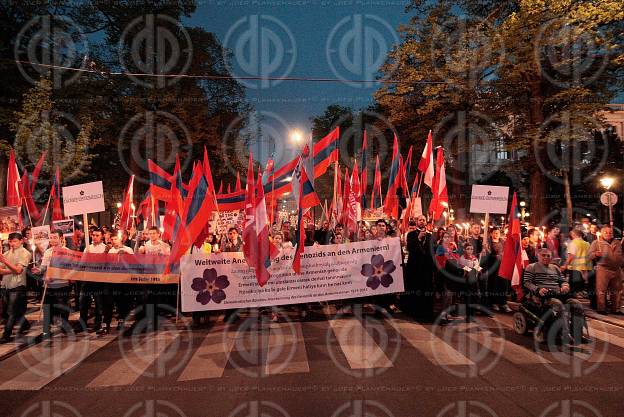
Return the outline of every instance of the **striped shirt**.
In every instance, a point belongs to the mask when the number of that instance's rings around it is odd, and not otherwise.
[[[538,292],[540,288],[545,288],[549,290],[554,290],[558,291],[563,283],[567,283],[567,278],[564,277],[559,268],[553,264],[546,266],[539,262],[528,265],[524,272],[524,285],[530,292]]]

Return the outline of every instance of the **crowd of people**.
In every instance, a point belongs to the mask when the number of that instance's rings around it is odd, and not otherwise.
[[[369,308],[376,314],[395,314],[400,311],[417,319],[445,324],[455,320],[474,320],[474,315],[490,316],[496,313],[512,313],[508,301],[519,301],[519,292],[512,290],[509,280],[498,276],[505,249],[505,229],[489,224],[486,234],[482,223],[473,223],[469,226],[435,225],[423,215],[409,222],[408,230],[401,234],[399,224],[393,220],[361,221],[356,230],[348,230],[341,224],[330,225],[328,220],[319,225],[307,224],[304,246],[335,244],[400,237],[404,253],[404,293],[337,301],[336,306],[341,313],[350,314],[356,304]],[[69,236],[53,230],[46,247],[34,243],[30,229],[8,235],[0,262],[2,300],[1,311],[5,326],[0,343],[10,342],[15,326],[18,334],[25,334],[31,326],[25,316],[28,300],[43,307],[43,337],[50,337],[52,324],[57,320],[61,332],[93,331],[99,334],[110,334],[112,321],[116,314],[117,331],[123,333],[132,329],[126,326],[127,318],[133,314],[135,324],[145,318],[149,324],[145,328],[157,329],[158,317],[176,315],[177,285],[136,285],[95,282],[71,282],[46,278],[46,271],[55,248],[63,247],[88,253],[111,253],[169,255],[171,242],[162,241],[160,228],[152,227],[138,232],[91,226],[87,245],[80,229]],[[588,300],[591,307],[601,314],[622,315],[622,240],[614,239],[612,227],[595,225],[585,218],[566,234],[556,225],[543,228],[523,226],[521,243],[525,256],[526,272],[522,289],[526,294],[558,301]],[[244,251],[241,233],[235,226],[219,234],[209,233],[202,244],[190,250],[208,254]],[[286,220],[271,227],[270,240],[282,251],[293,250],[296,229]],[[202,326],[202,321],[210,322],[210,313],[193,313],[193,326]],[[296,309],[304,319],[312,307],[305,305],[279,307]],[[260,310],[271,311],[271,320],[281,320],[277,308]],[[68,320],[71,311],[79,311],[79,319],[72,324]],[[235,320],[238,312],[227,309],[226,320]]]

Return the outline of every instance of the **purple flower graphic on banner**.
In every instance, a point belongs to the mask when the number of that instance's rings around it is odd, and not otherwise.
[[[205,269],[202,277],[194,278],[191,287],[194,290],[199,292],[196,297],[197,302],[205,305],[211,301],[211,300],[216,303],[220,303],[227,297],[223,289],[227,288],[230,284],[226,275],[217,276],[217,271],[213,268],[209,269]]]
[[[383,255],[377,254],[371,257],[371,264],[362,264],[361,274],[366,277],[368,277],[366,285],[375,291],[381,283],[381,285],[387,288],[393,283],[393,279],[390,274],[395,271],[396,267],[392,260],[384,261]]]

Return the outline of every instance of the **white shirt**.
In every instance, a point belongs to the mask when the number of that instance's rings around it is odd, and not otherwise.
[[[101,253],[105,253],[106,251],[106,245],[103,243],[101,243],[97,245],[91,244],[90,243],[86,249],[85,247],[85,253],[92,253],[96,254]]]
[[[111,249],[107,252],[110,254],[116,254],[121,253],[130,254],[134,254],[134,251],[129,247],[124,245],[119,248],[111,247]]]
[[[161,240],[158,240],[154,243],[150,240],[143,245],[146,254],[157,255],[170,255],[170,249],[169,245]]]

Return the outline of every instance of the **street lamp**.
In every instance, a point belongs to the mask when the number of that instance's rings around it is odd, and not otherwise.
[[[526,203],[525,201],[521,201],[519,204],[521,208],[521,222],[524,223],[526,214],[525,212],[526,208]]]
[[[605,194],[606,194],[607,198],[607,204],[609,208],[609,219],[610,227],[613,228],[613,219],[612,206],[613,208],[612,194],[613,193],[609,192],[609,188],[613,185],[615,181],[614,178],[610,177],[604,177],[600,179],[600,181],[601,185],[607,190]]]
[[[604,177],[600,179],[601,186],[602,185],[608,191],[615,181],[612,177]]]
[[[303,140],[303,134],[300,130],[296,129],[295,129],[290,132],[290,139],[292,143],[296,144],[300,144]]]

